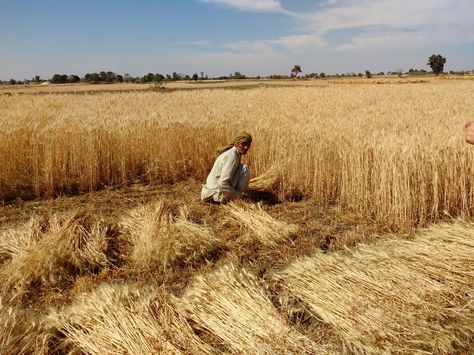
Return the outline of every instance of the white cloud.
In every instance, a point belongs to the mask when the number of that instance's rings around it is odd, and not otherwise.
[[[374,48],[379,49],[388,49],[396,47],[402,47],[407,48],[417,46],[425,42],[426,38],[425,36],[419,33],[381,33],[379,34],[371,34],[370,36],[360,35],[355,37],[349,42],[333,47],[334,50],[351,50],[370,49]]]
[[[362,1],[340,0],[317,12],[308,14],[299,14],[301,30],[307,31],[319,36],[323,40],[328,32],[335,30],[344,30],[348,31],[362,29],[365,37],[365,41],[358,35],[345,47],[355,49],[366,46],[370,41],[374,45],[384,42],[383,37],[391,37],[393,32],[418,33],[417,40],[451,42],[459,42],[459,34],[464,34],[464,40],[469,40],[474,29],[474,1],[462,0],[455,2],[448,0],[420,0],[408,2],[401,2],[397,0],[366,0]],[[411,35],[398,33],[395,37],[402,36],[409,40]],[[448,37],[448,33],[454,34]],[[330,42],[326,45],[331,46]]]
[[[280,37],[279,39],[273,41],[273,43],[283,45],[287,48],[296,53],[301,53],[309,49],[319,48],[325,45],[320,36],[313,34],[302,34],[300,35],[292,35]]]
[[[318,36],[310,34],[303,34],[301,35],[294,35],[284,36],[274,39],[267,39],[244,41],[236,41],[224,44],[222,47],[232,52],[263,53],[267,53],[276,51],[282,47],[286,50],[289,50],[294,53],[301,53],[309,48],[322,47],[324,45]]]
[[[279,1],[275,0],[200,0],[201,2],[222,5],[244,11],[257,11],[278,12],[282,12],[283,9]]]
[[[285,33],[277,33],[272,37],[251,39],[243,41],[237,41],[220,45],[221,49],[213,53],[195,53],[188,57],[190,63],[198,61],[204,63],[210,62],[216,66],[226,62],[237,68],[242,68],[241,63],[252,63],[256,66],[279,60],[289,62],[316,53],[334,58],[334,52],[379,52],[377,57],[393,58],[386,53],[402,52],[406,55],[421,48],[434,48],[449,44],[474,43],[474,0],[416,0],[410,1],[388,0],[329,0],[318,2],[312,11],[295,13],[284,7],[280,1],[274,0],[198,0],[207,3],[222,5],[243,11],[259,11],[276,12],[286,14],[294,27],[285,28]],[[343,62],[342,56],[336,56],[337,60],[327,59],[329,66],[336,66],[335,62]]]
[[[459,0],[455,2],[448,0],[419,0],[402,2],[398,0],[328,0],[321,2],[319,11],[306,13],[296,13],[284,9],[279,1],[275,0],[199,0],[203,2],[223,5],[245,11],[267,11],[284,13],[291,17],[295,20],[295,28],[296,34],[284,35],[271,39],[257,39],[249,41],[240,41],[227,44],[226,47],[233,50],[252,50],[257,51],[275,49],[279,46],[283,46],[296,54],[308,51],[312,51],[316,48],[354,50],[377,46],[386,47],[388,42],[393,45],[448,43],[468,42],[474,40],[474,0]],[[345,43],[334,42],[329,35],[332,31],[342,31],[346,32]]]
[[[206,46],[210,44],[210,42],[206,40],[201,40],[199,41],[192,41],[183,43],[183,44],[195,46]]]
[[[272,48],[271,43],[273,42],[269,40],[256,40],[254,41],[236,41],[224,44],[224,47],[230,50],[235,51],[244,51],[261,52],[270,51]]]

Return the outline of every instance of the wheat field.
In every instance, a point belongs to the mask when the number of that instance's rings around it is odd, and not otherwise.
[[[474,151],[463,142],[462,124],[472,117],[474,103],[472,99],[473,82],[434,81],[429,83],[397,85],[338,85],[292,88],[269,87],[244,90],[209,90],[168,92],[113,93],[90,95],[56,94],[36,96],[18,95],[0,97],[0,160],[3,168],[0,174],[0,198],[6,200],[90,191],[135,181],[170,183],[192,178],[203,181],[219,146],[232,141],[232,135],[243,129],[250,131],[255,138],[249,161],[256,176],[275,164],[281,175],[280,191],[296,188],[305,196],[314,198],[324,203],[341,205],[395,229],[423,225],[447,216],[472,216],[474,194],[471,178],[474,172],[472,161]]]
[[[0,95],[0,354],[289,354],[472,353],[474,349],[474,283],[473,204],[474,148],[464,142],[463,124],[472,118],[474,80],[433,80],[421,82],[328,81],[298,84],[177,90],[125,92],[23,94]],[[200,187],[215,160],[217,148],[230,142],[234,134],[245,129],[255,136],[249,154],[244,158],[251,168],[251,190],[246,199],[223,206],[199,202]]]

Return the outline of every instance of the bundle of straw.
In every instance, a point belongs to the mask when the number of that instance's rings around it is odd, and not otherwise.
[[[3,229],[0,233],[0,266],[4,263],[12,259],[16,255],[18,255],[22,251],[29,248],[43,237],[41,232],[43,224],[41,218],[33,217],[28,220],[28,221],[12,227]]]
[[[166,300],[166,295],[151,289],[139,289],[125,285],[103,285],[91,293],[81,295],[74,304],[59,312],[52,312],[48,318],[48,322],[51,327],[56,329],[65,336],[64,342],[87,354],[211,354],[211,347],[206,345],[195,335],[185,319],[174,311]]]
[[[33,285],[53,286],[64,280],[68,280],[80,274],[84,274],[96,269],[107,265],[107,260],[105,252],[107,246],[106,239],[106,228],[101,221],[96,221],[92,215],[78,211],[74,211],[64,215],[53,215],[43,224],[33,221],[25,225],[26,230],[19,234],[24,236],[19,239],[16,245],[11,241],[3,245],[3,253],[9,248],[8,257],[9,261],[5,263],[0,272],[0,278],[4,283],[5,289],[14,289],[16,296],[22,296]]]
[[[171,267],[194,262],[205,257],[219,246],[219,240],[208,226],[194,223],[189,221],[186,210],[182,208],[179,216],[175,217],[170,211],[170,207],[162,200],[151,204],[142,206],[129,212],[127,216],[122,220],[121,225],[129,235],[133,248],[131,259],[132,264],[140,270],[152,268],[157,268],[165,272]]]
[[[373,246],[361,246],[350,252],[340,252],[328,254],[318,253],[313,257],[296,262],[285,270],[274,275],[285,291],[286,297],[290,296],[305,307],[312,315],[314,320],[330,324],[343,341],[348,350],[360,353],[409,353],[424,352],[449,353],[458,348],[474,350],[472,343],[474,318],[474,224],[458,221],[453,224],[438,225],[422,233],[412,241],[385,241]]]
[[[278,190],[281,180],[280,174],[276,165],[274,165],[262,174],[254,178],[249,181],[249,190],[257,191],[270,192],[275,192]]]
[[[267,354],[308,353],[324,354],[325,348],[317,345],[290,327],[272,304],[255,278],[244,270],[238,270],[231,264],[223,267],[204,277],[197,277],[192,285],[181,298],[175,300],[178,307],[199,326],[210,332],[219,338],[225,348],[232,353],[244,354],[249,353]]]
[[[0,297],[0,354],[24,354],[45,355],[48,353],[47,346],[47,339],[48,335],[44,333],[40,321],[34,316],[32,311],[4,305]]]
[[[287,239],[296,233],[299,228],[295,225],[286,223],[286,222],[276,220],[265,211],[262,208],[260,204],[231,203],[223,207],[231,219],[237,222],[251,234],[245,238],[255,239],[265,245],[276,245],[279,241]]]

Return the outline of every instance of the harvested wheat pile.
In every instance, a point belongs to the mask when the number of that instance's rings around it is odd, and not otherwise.
[[[41,232],[44,221],[39,218],[33,217],[28,221],[17,226],[3,229],[0,233],[0,267],[6,262],[12,259],[16,255],[29,248],[42,238],[42,234]]]
[[[38,355],[47,354],[47,336],[42,331],[40,323],[33,316],[31,312],[14,307],[8,307],[3,304],[0,297],[0,354],[33,354]]]
[[[265,211],[262,208],[259,204],[231,203],[223,207],[228,214],[229,218],[239,223],[243,228],[249,232],[248,236],[243,234],[242,238],[251,240],[255,239],[265,245],[276,245],[279,241],[287,239],[296,233],[299,228],[295,225],[286,223],[286,222],[276,220]]]
[[[274,165],[262,174],[254,178],[249,181],[249,190],[268,192],[274,192],[278,190],[281,180],[281,175],[276,165]]]
[[[194,333],[183,317],[176,313],[167,302],[164,295],[150,289],[141,290],[122,285],[103,285],[92,293],[81,295],[74,304],[58,313],[52,313],[48,318],[49,325],[64,335],[66,344],[87,354],[211,354],[211,348],[204,344]]]
[[[252,197],[258,199],[274,201],[283,201],[300,199],[303,195],[300,189],[295,185],[285,179],[286,172],[276,165],[275,164],[262,174],[250,180],[249,183],[248,194]]]
[[[450,353],[459,348],[473,350],[474,320],[474,224],[458,221],[453,224],[438,225],[421,233],[412,241],[395,240],[381,242],[374,246],[362,246],[352,251],[326,254],[319,253],[313,257],[295,263],[283,271],[274,275],[288,295],[301,304],[310,312],[314,320],[330,324],[343,341],[348,350],[360,353],[414,353],[421,352]]]
[[[209,227],[200,225],[189,221],[186,210],[182,208],[178,217],[174,217],[170,211],[171,207],[162,201],[140,207],[130,212],[122,221],[121,225],[129,235],[133,250],[130,258],[133,265],[139,269],[157,268],[165,271],[170,267],[197,261],[207,256],[219,246],[219,240]]]
[[[324,348],[317,345],[291,328],[277,311],[255,278],[244,270],[238,270],[231,264],[219,269],[211,274],[196,278],[193,285],[189,287],[183,296],[175,301],[178,307],[199,326],[210,332],[220,339],[222,346],[232,353],[286,354],[291,353],[324,353]]]
[[[63,216],[55,215],[41,223],[34,220],[25,225],[25,230],[20,233],[13,233],[22,236],[15,245],[13,236],[7,243],[2,245],[3,253],[9,259],[0,270],[0,279],[3,283],[5,290],[13,290],[16,296],[22,296],[33,286],[54,286],[65,280],[69,280],[76,275],[86,273],[107,265],[107,261],[105,253],[106,247],[106,227],[100,222],[94,221],[94,218],[90,215],[76,211]]]

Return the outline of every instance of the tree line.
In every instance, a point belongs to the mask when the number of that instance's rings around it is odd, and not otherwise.
[[[142,76],[132,76],[127,73],[123,74],[118,74],[111,71],[99,71],[101,72],[86,73],[82,78],[74,74],[55,74],[49,79],[41,79],[38,74],[30,80],[26,79],[22,81],[18,81],[14,79],[7,81],[0,81],[0,84],[19,84],[42,83],[47,81],[54,84],[75,83],[81,82],[94,84],[103,83],[162,83],[168,81],[174,81],[187,80],[191,81],[208,80],[208,76],[203,72],[190,75],[173,72],[172,74],[148,73]],[[356,73],[352,72],[331,74],[322,73],[309,73],[301,76],[302,70],[300,65],[296,64],[291,69],[289,75],[270,75],[268,79],[280,79],[301,78],[314,79],[319,78],[323,79],[327,77],[335,78],[346,77],[364,77],[371,78],[373,75],[368,69],[363,73]],[[424,69],[415,69],[411,68],[404,73],[401,68],[394,71],[379,72],[374,75],[423,75],[432,74],[438,75],[444,72],[444,66],[446,62],[446,58],[439,54],[433,54],[428,59],[427,65],[432,69],[431,73]],[[261,76],[249,77],[237,71],[232,74],[211,78],[224,80],[229,79],[261,79]],[[463,75],[470,73],[465,71],[455,72],[450,70],[449,74]]]
[[[19,84],[25,84],[50,82],[54,84],[77,83],[79,82],[95,84],[104,83],[120,83],[124,82],[131,83],[156,83],[166,81],[191,80],[197,81],[200,80],[208,80],[208,76],[201,72],[201,74],[194,73],[192,76],[175,72],[163,75],[159,73],[148,73],[142,76],[132,76],[127,73],[123,74],[118,74],[111,71],[99,71],[101,72],[86,73],[82,78],[75,74],[54,74],[50,79],[43,79],[38,75],[37,75],[31,79],[19,80],[11,79],[8,81],[0,81],[3,84],[7,83],[12,85]],[[240,77],[245,79],[245,76]]]

